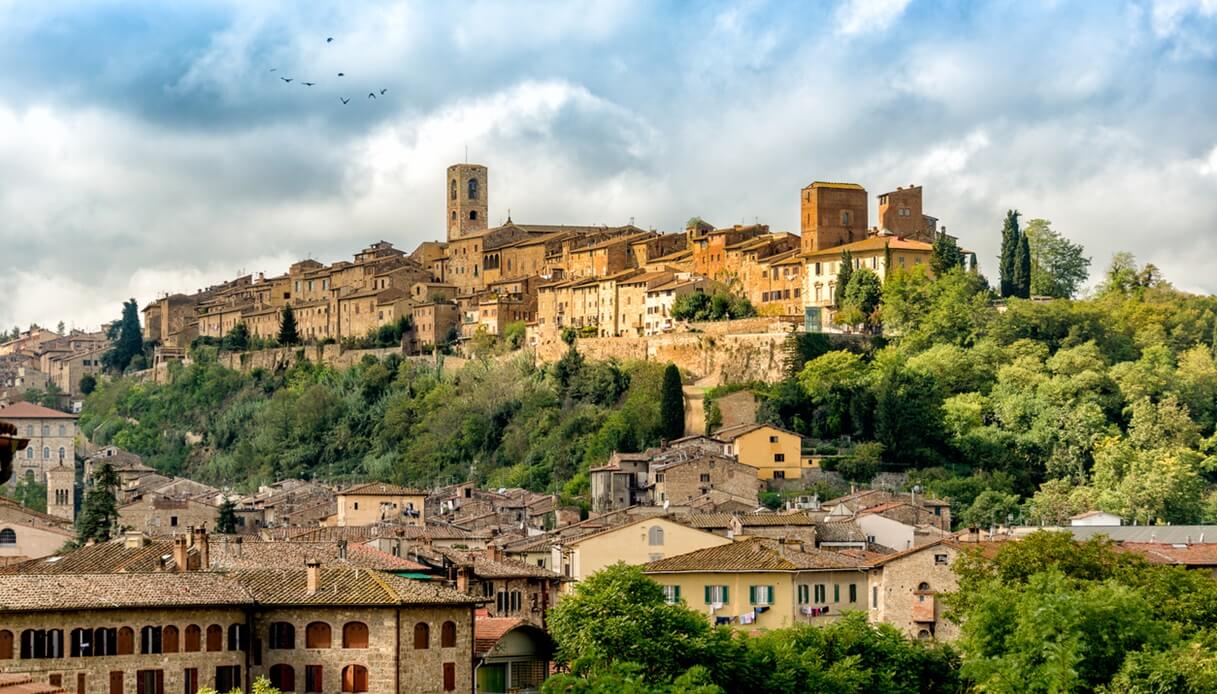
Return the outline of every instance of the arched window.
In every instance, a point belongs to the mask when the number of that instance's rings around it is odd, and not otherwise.
[[[64,460],[66,455],[66,448],[62,447],[60,447],[58,453],[60,462]]]
[[[478,214],[476,210],[471,210],[469,214],[469,219],[472,220],[477,220],[477,216]]]
[[[92,656],[112,656],[117,654],[117,648],[118,632],[117,628],[110,628],[98,627],[93,632]]]
[[[93,630],[89,629],[77,628],[70,631],[69,642],[69,653],[70,657],[88,657],[92,655]]]
[[[649,545],[655,546],[664,544],[664,531],[662,527],[658,526],[653,526],[648,531],[648,541]]]
[[[930,639],[931,635],[928,629],[920,629],[917,635],[917,639]]]
[[[269,628],[269,649],[294,649],[294,626],[286,622],[272,622]]]
[[[429,635],[429,625],[424,622],[418,622],[414,627],[414,649],[428,649],[430,640]]]
[[[926,592],[930,591],[930,585],[926,582],[920,582],[917,588],[918,592]]]
[[[59,428],[59,436],[61,437],[66,436],[66,425],[60,423]]]
[[[454,178],[450,184],[450,197],[452,200],[456,200],[458,196],[457,190],[458,188],[457,182]]]
[[[285,664],[277,664],[270,667],[269,678],[272,686],[282,692],[295,692],[295,676],[293,667]]]
[[[164,653],[177,653],[179,650],[179,631],[176,626],[170,625],[164,627],[162,633],[162,644]]]
[[[28,629],[21,633],[20,653],[21,659],[64,658],[63,637],[63,631],[59,629],[42,630]],[[11,653],[11,638],[10,636],[9,648]]]
[[[479,192],[478,189],[478,182],[476,178],[470,178],[467,186],[468,190],[468,200],[477,200]]]
[[[26,449],[26,458],[32,460],[34,457],[34,448],[30,447]]]
[[[10,528],[0,529],[0,545],[15,545],[17,540],[15,531]]]
[[[120,627],[117,633],[117,642],[116,655],[134,655],[134,639],[135,637],[134,630],[129,627]]]
[[[455,210],[451,212],[451,219],[452,221],[456,221],[457,217],[457,213]]]
[[[145,655],[150,654],[162,654],[162,629],[158,626],[143,626],[140,632],[140,653]]]
[[[211,652],[218,652],[223,650],[223,630],[221,626],[213,624],[207,627],[205,643],[206,651]]]
[[[184,652],[197,652],[201,650],[201,641],[202,629],[197,625],[188,625],[184,630],[183,649]]]
[[[456,647],[456,623],[450,620],[443,623],[441,631],[441,647],[446,648]]]
[[[0,660],[9,660],[13,658],[13,633],[5,629],[0,629]]]
[[[360,665],[348,665],[343,668],[342,673],[342,692],[368,692],[368,674],[366,668]]]
[[[343,628],[343,648],[362,649],[368,647],[368,627],[363,622],[347,622]]]
[[[43,450],[43,456],[42,456],[44,460],[48,460],[51,458],[50,447],[44,447]]]
[[[332,643],[331,628],[329,624],[324,622],[312,622],[307,625],[306,630],[306,648],[316,648],[321,649],[330,648]]]
[[[228,635],[228,650],[233,651],[247,651],[249,642],[247,625],[243,623],[235,623],[229,626]]]

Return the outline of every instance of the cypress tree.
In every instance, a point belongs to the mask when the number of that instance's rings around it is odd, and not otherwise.
[[[285,306],[281,314],[278,341],[281,345],[288,346],[298,344],[300,340],[293,309],[289,306]]]
[[[661,437],[668,442],[684,436],[684,402],[681,378],[678,369],[674,364],[670,363],[665,370],[661,393],[660,410]]]
[[[1020,234],[1018,245],[1016,251],[1014,269],[1015,286],[1013,288],[1013,295],[1025,299],[1030,297],[1030,292],[1032,271],[1031,258],[1028,238],[1026,234]]]
[[[843,302],[845,291],[849,284],[853,272],[852,259],[852,253],[848,250],[843,250],[841,256],[840,263],[837,275],[834,300],[834,305],[839,309]]]
[[[83,545],[90,541],[97,542],[108,542],[118,529],[118,515],[116,493],[119,483],[118,475],[109,463],[102,463],[94,475],[94,486],[86,495],[78,521],[77,534],[77,544]]]
[[[139,319],[139,309],[137,301],[133,298],[123,304],[122,316],[120,321],[110,326],[108,336],[113,343],[112,348],[103,355],[102,360],[104,366],[110,371],[120,373],[126,370],[134,358],[143,353],[143,337]]]
[[[1006,216],[1002,232],[1001,254],[999,260],[1000,293],[1003,298],[1015,294],[1016,289],[1015,270],[1016,259],[1021,236],[1018,220],[1020,213],[1016,210],[1009,210]]]
[[[931,269],[935,276],[941,276],[950,270],[964,265],[964,256],[956,241],[944,232],[940,232],[936,236],[933,244],[930,262]]]
[[[234,534],[237,530],[237,517],[235,513],[235,502],[226,497],[218,509],[218,515],[215,527],[216,532],[222,534]]]

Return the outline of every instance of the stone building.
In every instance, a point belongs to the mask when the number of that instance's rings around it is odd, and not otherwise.
[[[652,482],[654,503],[661,505],[665,503],[680,505],[702,496],[714,489],[756,506],[759,486],[755,468],[743,464],[728,456],[702,453],[679,458],[651,466],[650,475]]]
[[[47,511],[49,515],[55,516],[70,522],[74,522],[76,514],[76,471],[74,465],[61,463],[47,471]]]
[[[899,187],[895,190],[878,196],[879,228],[902,237],[929,242],[933,242],[933,218],[923,214],[922,187],[911,185],[907,188]]]
[[[515,618],[545,628],[547,611],[555,604],[561,590],[562,576],[549,569],[505,557],[501,548],[489,547],[482,551],[476,552],[453,549],[436,549],[442,558],[435,567],[445,573],[450,585],[454,585],[457,591],[484,601],[487,616],[494,618]]]
[[[18,476],[40,482],[45,482],[47,471],[62,462],[74,466],[75,450],[76,416],[26,402],[18,402],[0,410],[0,420],[16,426],[19,435],[31,441],[13,462],[15,480]]]
[[[150,535],[161,535],[179,533],[189,527],[214,527],[219,514],[218,506],[200,499],[153,492],[118,508],[120,524],[124,527]]]
[[[488,229],[488,202],[489,192],[487,167],[481,165],[464,163],[452,165],[447,170],[446,202],[448,227],[447,239],[449,242]]]
[[[800,216],[802,249],[804,254],[815,253],[865,239],[868,226],[868,198],[865,188],[855,183],[834,183],[817,181],[802,189],[800,199],[801,212]]]
[[[333,525],[342,526],[372,525],[387,522],[421,526],[425,525],[425,503],[427,492],[386,483],[369,483],[338,491],[337,496],[337,511]]]
[[[891,624],[909,637],[951,640],[959,635],[958,625],[945,618],[946,606],[936,597],[940,594],[953,592],[959,585],[952,566],[964,545],[952,540],[942,540],[876,559],[870,564],[868,582],[867,608],[870,621]]]
[[[837,292],[836,281],[844,251],[848,250],[851,254],[855,268],[868,268],[877,274],[882,282],[894,268],[909,269],[924,267],[928,273],[930,258],[932,254],[932,244],[920,241],[909,240],[894,236],[875,236],[865,239],[830,248],[805,252],[803,258],[806,268],[804,294],[805,305],[827,309],[834,305]]]
[[[0,575],[0,667],[85,691],[134,692],[196,692],[205,685],[224,691],[238,686],[248,692],[255,677],[266,676],[283,691],[326,692],[443,692],[472,690],[474,610],[478,601],[449,589],[372,570],[322,567],[314,562],[306,568],[106,574]]]

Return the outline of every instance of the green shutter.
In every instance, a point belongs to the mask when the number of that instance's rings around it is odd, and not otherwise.
[[[704,588],[704,594],[705,604],[711,604],[712,600],[711,599],[711,586],[707,585]]]
[[[849,603],[856,603],[857,599],[857,584],[850,584],[849,589]]]
[[[729,590],[727,586],[721,586],[722,594],[722,602],[725,604],[729,604],[730,600],[729,595]]]
[[[840,584],[834,584],[834,603],[840,603]]]
[[[757,604],[757,586],[753,585],[749,587],[749,599],[750,603],[754,605]]]
[[[678,585],[674,585],[674,598],[676,603],[679,603],[681,600],[681,587]]]
[[[767,599],[766,604],[773,604],[775,600],[775,586],[771,585],[767,587]]]

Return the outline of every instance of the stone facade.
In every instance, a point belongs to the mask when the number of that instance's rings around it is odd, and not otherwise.
[[[865,188],[855,183],[829,183],[816,181],[801,191],[800,214],[802,249],[805,254],[832,248],[848,243],[865,239],[868,226],[868,208],[869,202]]]
[[[218,507],[198,500],[173,498],[154,493],[119,508],[119,517],[121,525],[151,535],[161,535],[181,532],[190,527],[213,527],[218,516]]]
[[[951,567],[961,551],[956,544],[949,542],[938,542],[885,557],[869,570],[867,604],[869,621],[887,623],[896,627],[909,637],[951,640],[959,636],[958,626],[945,618],[946,608],[937,595],[957,590],[957,579]]]
[[[448,242],[488,229],[488,171],[485,166],[474,164],[456,164],[447,168],[446,198]]]
[[[907,188],[899,187],[894,191],[878,195],[879,227],[902,237],[915,238],[926,236],[927,227],[923,211],[922,186],[911,186]]]
[[[76,417],[63,412],[23,402],[0,409],[0,421],[7,422],[17,427],[18,435],[30,439],[29,445],[13,460],[14,482],[19,478],[28,478],[38,482],[45,482],[47,471],[61,463],[74,464],[75,450]]]
[[[679,505],[704,495],[712,489],[756,503],[759,485],[755,469],[724,456],[712,455],[698,455],[688,460],[654,467],[651,472],[654,488],[654,503],[659,504],[666,502]]]

